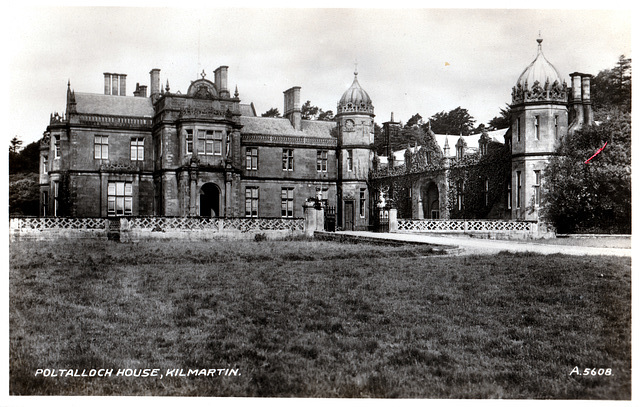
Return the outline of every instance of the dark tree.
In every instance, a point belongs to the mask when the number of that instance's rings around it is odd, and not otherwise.
[[[16,136],[11,141],[11,145],[9,153],[9,213],[12,215],[22,215],[37,216],[39,207],[39,188],[38,184],[39,180],[38,168],[40,159],[39,142],[33,142],[20,150],[19,147],[22,143]]]
[[[10,174],[29,172],[33,172],[37,173],[39,169],[38,166],[40,157],[39,156],[39,142],[32,142],[18,152],[13,152],[10,146],[9,157],[9,170]]]
[[[422,116],[418,113],[417,113],[411,117],[407,122],[404,127],[409,128],[415,126],[421,126],[423,123]]]
[[[19,149],[23,142],[16,136],[14,136],[14,137],[10,142],[9,152],[12,153],[18,153]]]
[[[597,126],[587,127],[563,139],[558,151],[559,155],[552,158],[544,174],[544,197],[542,211],[543,218],[553,224],[559,233],[631,233],[631,118],[629,113],[619,113]],[[606,147],[587,163],[585,162],[606,144]]]
[[[312,106],[310,101],[308,100],[302,105],[301,109],[302,119],[308,120],[312,120],[316,119],[320,109],[316,106]]]
[[[324,121],[332,121],[334,118],[334,114],[331,109],[325,112],[320,109],[317,118],[317,120]]]
[[[430,125],[433,132],[437,134],[451,134],[458,135],[456,134],[469,135],[474,127],[475,119],[468,113],[467,109],[459,107],[448,112],[443,112],[437,113],[430,118]]]
[[[500,116],[496,116],[488,122],[490,130],[495,130],[507,128],[511,125],[511,109],[508,103],[505,107],[500,109]]]
[[[621,55],[615,67],[611,69],[604,70],[598,73],[592,80],[591,95],[596,120],[601,120],[607,117],[597,113],[606,110],[617,109],[630,114],[631,108],[631,59]]]
[[[271,108],[261,115],[261,117],[281,117],[281,115],[278,109],[279,108]]]

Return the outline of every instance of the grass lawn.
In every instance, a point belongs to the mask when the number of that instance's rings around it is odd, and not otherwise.
[[[599,236],[595,237],[565,237],[541,240],[544,243],[551,244],[590,247],[620,248],[631,248],[631,237],[615,236]]]
[[[58,242],[19,242],[10,244],[10,393],[14,395],[129,395],[438,398],[627,399],[631,397],[631,271],[629,258],[552,256],[504,253],[488,256],[431,256],[426,246],[393,247],[316,241],[208,242],[147,242],[135,244],[62,240]],[[112,377],[36,377],[36,369],[100,369],[114,369]],[[159,369],[164,378],[115,376],[118,369]],[[167,370],[233,369],[218,375],[166,376]],[[577,370],[596,369],[596,376],[570,373]]]

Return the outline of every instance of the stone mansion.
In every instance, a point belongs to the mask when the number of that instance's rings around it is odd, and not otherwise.
[[[366,229],[371,224],[381,190],[372,179],[383,180],[413,175],[406,184],[409,208],[404,215],[416,218],[449,218],[454,202],[447,198],[457,183],[451,177],[451,168],[463,160],[473,166],[473,158],[484,155],[488,141],[510,147],[511,172],[506,179],[495,181],[505,184],[504,193],[490,204],[503,209],[486,212],[495,218],[535,219],[538,213],[524,210],[527,202],[538,204],[542,172],[558,141],[564,134],[592,121],[590,98],[590,75],[573,73],[570,88],[543,55],[539,39],[538,56],[521,74],[512,90],[512,124],[509,129],[475,136],[461,136],[429,134],[432,142],[383,157],[374,156],[374,105],[355,74],[352,84],[338,100],[334,121],[302,120],[300,87],[295,86],[285,91],[283,117],[258,117],[252,103],[242,103],[237,88],[232,92],[228,85],[228,66],[221,66],[213,72],[213,82],[204,73],[191,83],[186,93],[172,92],[168,84],[161,86],[159,69],[150,70],[150,86],[137,84],[132,96],[127,95],[127,75],[104,72],[104,94],[74,92],[68,83],[65,114],[52,114],[40,146],[41,216],[102,217],[137,216],[302,218],[303,203],[314,196],[336,209],[336,225],[345,230]],[[428,166],[415,167],[421,149]],[[383,124],[387,132],[398,124],[392,121]],[[455,146],[452,154],[448,144]]]

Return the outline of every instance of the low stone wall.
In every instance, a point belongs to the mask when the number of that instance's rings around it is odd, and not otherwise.
[[[536,239],[551,238],[555,237],[555,232],[544,223],[533,221],[491,220],[459,220],[421,219],[397,219],[397,227],[392,230],[390,227],[390,232],[406,233],[425,233],[459,235],[463,234],[481,238],[496,239]]]
[[[219,239],[242,240],[280,239],[304,234],[304,218],[230,218],[226,219],[218,218],[133,217],[115,219],[97,218],[10,218],[9,232],[11,241],[71,239],[88,239],[105,240],[109,239],[125,242],[133,242],[151,239],[159,239],[212,240]]]

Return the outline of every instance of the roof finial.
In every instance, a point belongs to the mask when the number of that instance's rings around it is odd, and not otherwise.
[[[356,58],[355,62],[355,66],[354,75],[357,76],[358,74],[357,67],[358,63]]]
[[[201,74],[200,74],[203,80],[205,78],[206,74],[204,69],[203,69]]]
[[[541,32],[539,29],[539,33],[537,41],[539,45],[540,48],[541,46],[541,42],[542,44],[543,40],[541,36]]]

